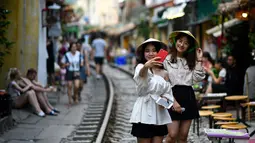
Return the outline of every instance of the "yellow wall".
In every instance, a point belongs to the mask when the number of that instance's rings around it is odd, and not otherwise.
[[[12,11],[8,16],[8,20],[12,21],[8,29],[7,35],[6,35],[9,40],[16,43],[12,46],[11,54],[5,58],[5,63],[0,72],[0,88],[4,88],[5,78],[9,68],[11,67],[15,67],[19,68],[23,75],[28,68],[37,68],[38,59],[38,55],[37,50],[38,52],[39,29],[39,16],[40,12],[39,7],[39,0],[1,0],[1,5],[8,9]]]

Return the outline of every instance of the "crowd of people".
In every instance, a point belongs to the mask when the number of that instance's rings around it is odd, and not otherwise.
[[[48,84],[46,87],[36,81],[37,71],[32,68],[27,71],[26,77],[23,77],[19,70],[16,68],[10,68],[8,73],[7,80],[7,91],[11,96],[13,100],[13,108],[23,108],[28,104],[32,106],[36,115],[43,117],[46,115],[52,115],[56,116],[60,111],[52,106],[49,101],[47,96],[47,92],[57,92],[56,80],[60,80],[60,86],[67,87],[68,103],[67,102],[68,108],[74,104],[78,104],[82,100],[81,95],[84,85],[87,81],[87,77],[91,75],[90,71],[89,60],[94,60],[96,65],[96,77],[98,80],[101,79],[103,71],[102,66],[104,62],[105,52],[106,48],[106,44],[105,40],[101,36],[99,32],[95,37],[92,42],[92,46],[84,41],[84,38],[77,40],[68,41],[64,38],[58,50],[57,54],[54,54],[53,41],[47,38],[47,47],[48,57],[47,62]],[[56,64],[60,67],[59,74],[57,74],[56,68]],[[61,75],[58,79],[56,75]],[[55,61],[55,57],[58,59]]]
[[[96,38],[92,41],[91,45],[85,42],[83,38],[80,39],[75,42],[71,42],[70,44],[65,41],[64,46],[59,50],[58,59],[58,63],[61,67],[62,81],[67,84],[67,91],[70,107],[73,103],[77,104],[80,100],[81,102],[81,92],[83,89],[84,84],[87,82],[87,77],[90,76],[90,69],[89,62],[90,60],[94,60],[96,67],[96,77],[97,79],[101,79],[103,71],[102,66],[104,62],[106,47],[107,46],[105,40],[103,39],[102,38],[100,33],[97,33]]]

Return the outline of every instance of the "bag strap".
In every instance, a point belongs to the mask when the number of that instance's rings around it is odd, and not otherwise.
[[[65,56],[66,63],[70,63],[70,62],[67,56],[67,52],[64,56]],[[67,65],[66,70],[69,71],[69,66],[68,67]]]

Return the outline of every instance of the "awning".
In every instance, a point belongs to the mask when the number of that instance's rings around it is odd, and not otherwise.
[[[207,30],[206,33],[209,34],[213,34],[214,37],[217,37],[221,35],[222,33],[221,32],[222,24],[221,24],[219,25],[218,25],[212,28]],[[229,28],[242,22],[242,21],[235,18],[235,19],[230,20],[226,22],[224,22],[224,28]]]
[[[185,8],[187,4],[185,3],[181,3],[183,4],[167,8],[164,12],[161,18],[164,19],[173,19],[184,16],[185,15],[184,11],[184,7]]]
[[[134,29],[136,26],[134,23],[127,23],[129,24],[121,25],[120,25],[115,28],[111,28],[105,29],[105,32],[110,35],[114,35],[112,36],[116,35],[114,36],[121,35],[123,33],[127,32]]]

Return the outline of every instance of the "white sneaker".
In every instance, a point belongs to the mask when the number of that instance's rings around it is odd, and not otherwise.
[[[41,117],[45,117],[45,113],[42,111],[40,111],[37,115]]]
[[[101,75],[96,75],[97,80],[98,79],[101,79]]]

